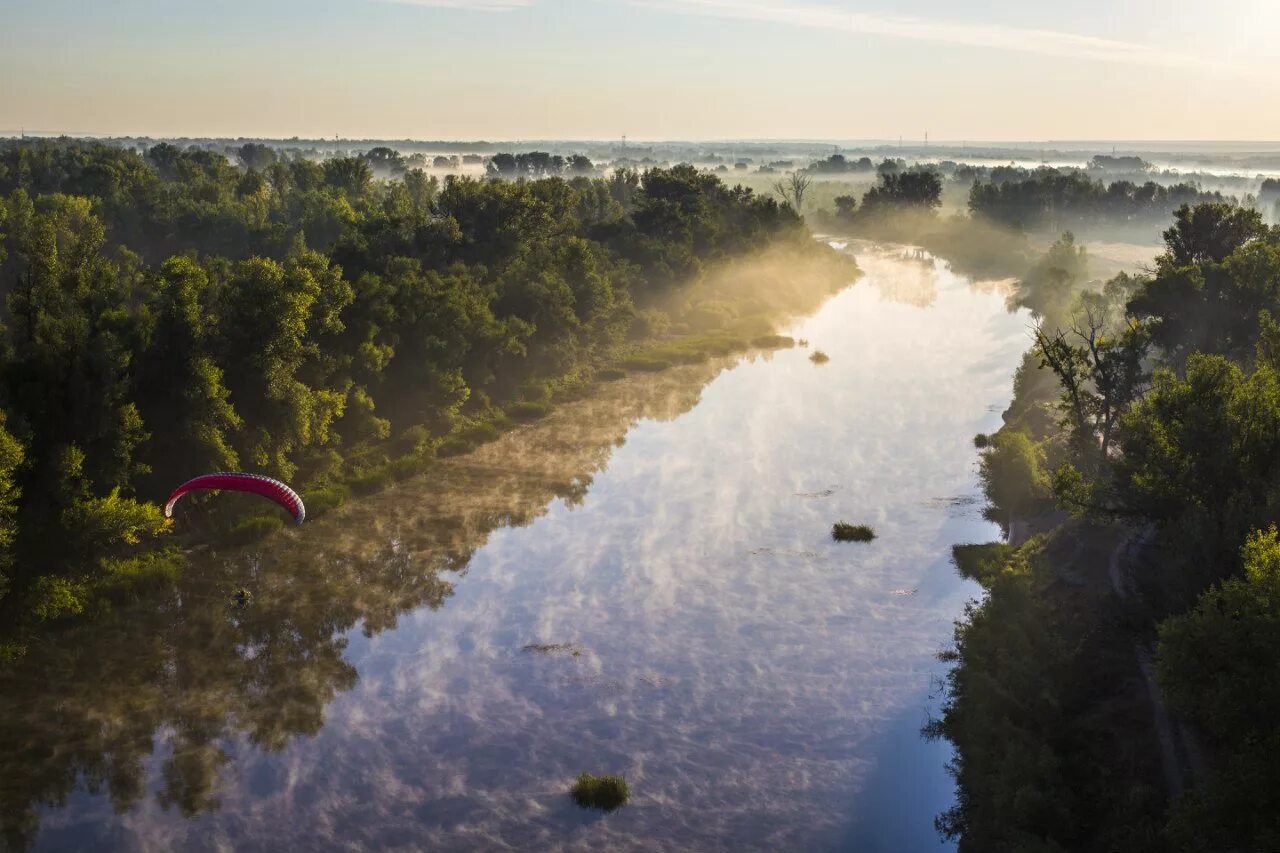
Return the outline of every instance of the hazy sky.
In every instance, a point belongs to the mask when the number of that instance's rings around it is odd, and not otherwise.
[[[27,129],[105,134],[482,138],[799,138],[856,139],[930,136],[934,139],[1280,139],[1280,0],[851,0],[109,0],[0,0],[0,133]]]

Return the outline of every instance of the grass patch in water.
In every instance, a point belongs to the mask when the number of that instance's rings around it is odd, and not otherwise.
[[[815,364],[824,364],[830,361],[830,357],[823,351],[817,348],[809,357],[809,360]]]
[[[597,808],[607,812],[611,812],[625,805],[629,799],[629,788],[624,777],[617,775],[596,776],[585,772],[579,774],[570,792],[575,803],[581,808]]]
[[[855,525],[841,521],[834,524],[832,531],[832,538],[838,542],[870,542],[876,538],[876,534],[872,527],[862,524]]]
[[[537,654],[569,654],[574,657],[581,657],[581,649],[577,644],[569,643],[532,643],[522,647],[523,652]]]

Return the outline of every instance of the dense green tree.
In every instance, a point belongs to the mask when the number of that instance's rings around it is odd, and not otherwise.
[[[1172,831],[1181,849],[1199,851],[1232,850],[1270,850],[1280,847],[1280,769],[1274,759],[1280,747],[1280,728],[1272,712],[1280,700],[1280,539],[1274,526],[1249,535],[1241,554],[1242,573],[1205,592],[1192,611],[1164,622],[1160,631],[1159,677],[1170,703],[1209,738],[1218,757],[1212,772],[1177,806]]]
[[[862,211],[878,213],[897,208],[905,208],[930,210],[938,208],[941,204],[942,182],[940,176],[931,169],[904,171],[880,171],[878,183],[863,196]]]
[[[143,153],[110,144],[61,141],[0,141],[0,292],[5,296],[0,355],[0,614],[19,636],[34,624],[99,613],[113,599],[173,576],[173,562],[145,549],[166,527],[155,504],[175,483],[201,471],[237,467],[283,475],[339,493],[343,479],[376,487],[394,472],[409,472],[444,441],[492,434],[505,406],[529,397],[541,402],[556,383],[578,383],[649,330],[666,327],[657,308],[676,285],[694,284],[703,267],[779,242],[797,254],[819,252],[788,208],[685,166],[590,178],[588,162],[535,151],[511,156],[513,182],[433,177],[416,168],[388,180],[400,156],[390,149],[315,162],[250,142],[232,151],[161,143]],[[235,524],[209,508],[235,502],[192,502],[183,509],[215,527]],[[204,741],[192,735],[190,769],[209,765]],[[20,646],[0,637],[0,656]]]

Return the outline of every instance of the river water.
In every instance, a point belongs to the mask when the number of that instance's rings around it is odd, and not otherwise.
[[[352,504],[246,552],[201,555],[171,598],[142,610],[121,610],[31,653],[19,672],[0,686],[0,823],[10,844],[46,849],[757,849],[928,851],[944,849],[931,822],[952,800],[947,746],[920,739],[944,665],[935,659],[976,588],[958,577],[949,561],[951,544],[994,539],[999,531],[980,517],[971,438],[997,427],[1026,338],[1025,320],[1006,311],[1002,294],[898,248],[851,247],[866,275],[789,332],[811,346],[629,377],[465,457],[441,462],[428,476]],[[626,774],[632,803],[608,816],[576,809],[566,793],[574,775],[581,771]],[[835,544],[828,533],[837,520],[873,524],[879,536],[872,544]],[[247,608],[227,600],[242,585],[254,594]],[[831,356],[825,365],[808,360],[815,347]]]

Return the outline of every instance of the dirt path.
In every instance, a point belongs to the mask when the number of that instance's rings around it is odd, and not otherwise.
[[[1188,784],[1201,774],[1202,767],[1201,753],[1194,735],[1183,723],[1175,721],[1168,712],[1162,692],[1156,679],[1154,642],[1136,638],[1134,642],[1134,652],[1152,704],[1152,715],[1159,743],[1167,791],[1172,796],[1180,795]],[[1135,561],[1151,548],[1155,530],[1149,526],[1128,533],[1117,544],[1110,555],[1109,574],[1113,589],[1122,602],[1128,602],[1139,597],[1133,588],[1129,572]]]

